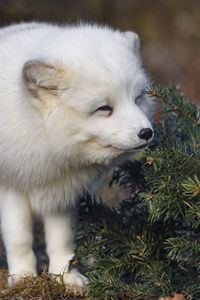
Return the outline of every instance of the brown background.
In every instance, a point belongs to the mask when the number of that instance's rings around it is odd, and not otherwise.
[[[14,22],[36,20],[41,20],[57,22],[61,23],[66,22],[76,22],[81,20],[91,22],[105,23],[123,30],[135,30],[140,34],[142,41],[142,50],[145,64],[154,82],[173,82],[181,85],[182,89],[196,101],[199,99],[200,85],[199,79],[200,77],[200,0],[95,0],[0,0],[0,25],[5,25]]]

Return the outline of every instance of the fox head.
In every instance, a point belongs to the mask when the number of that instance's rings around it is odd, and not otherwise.
[[[150,121],[153,104],[145,92],[149,82],[143,69],[139,51],[140,43],[138,35],[133,32],[124,32],[114,31],[107,28],[91,27],[86,26],[76,40],[76,36],[74,32],[74,44],[70,45],[64,40],[62,47],[57,47],[55,52],[47,57],[37,57],[25,62],[23,71],[25,87],[31,100],[31,104],[35,107],[36,111],[41,117],[46,132],[53,148],[58,157],[81,165],[100,164],[106,164],[124,154],[141,150],[148,146],[153,137],[153,130]]]

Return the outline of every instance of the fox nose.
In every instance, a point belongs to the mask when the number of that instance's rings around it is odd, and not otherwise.
[[[147,141],[151,138],[153,134],[153,130],[150,128],[144,128],[139,132],[138,137],[141,139],[143,139]]]

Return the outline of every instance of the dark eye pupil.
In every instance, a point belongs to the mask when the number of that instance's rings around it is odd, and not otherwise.
[[[98,110],[103,111],[110,111],[108,112],[112,111],[112,108],[110,106],[106,105],[104,106],[102,106],[98,108]]]

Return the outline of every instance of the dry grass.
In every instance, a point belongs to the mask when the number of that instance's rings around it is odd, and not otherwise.
[[[8,300],[12,299],[19,300],[52,300],[57,299],[55,300],[63,299],[61,300],[74,299],[90,299],[85,297],[83,291],[73,291],[63,283],[62,276],[52,277],[47,273],[43,272],[40,276],[34,277],[25,277],[23,281],[21,281],[11,288],[7,288],[7,278],[8,274],[6,270],[0,268],[0,300]]]

